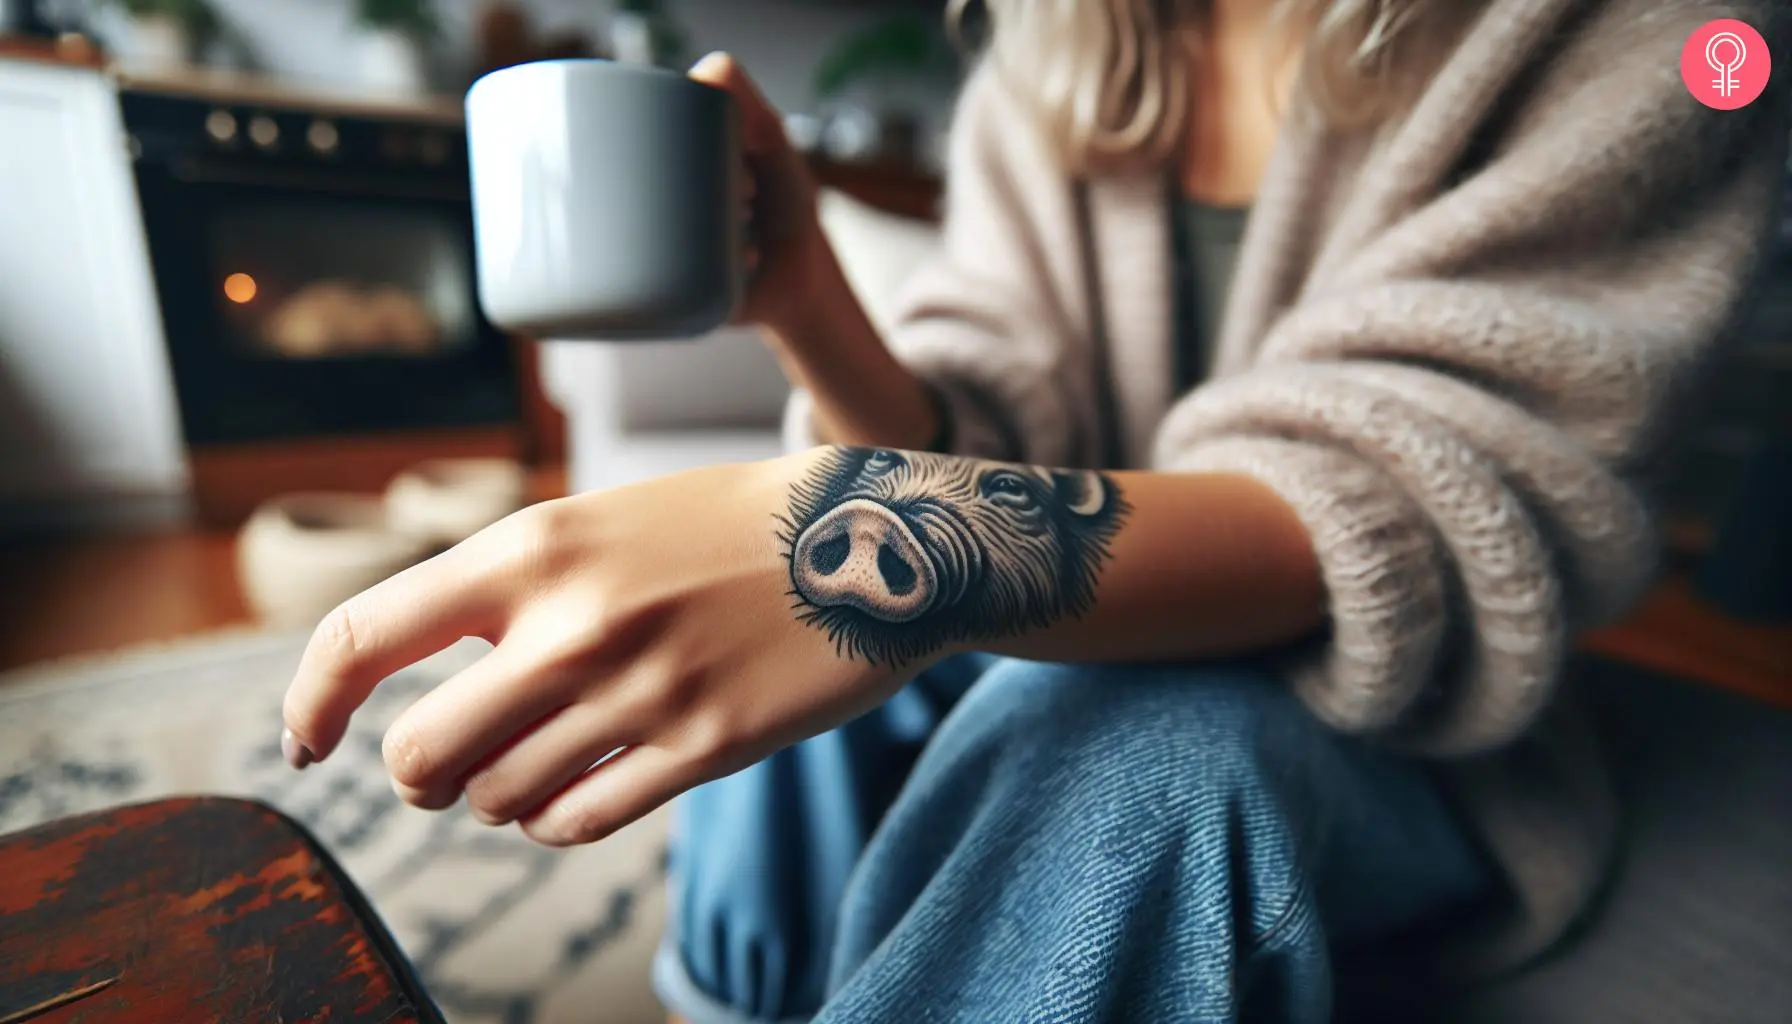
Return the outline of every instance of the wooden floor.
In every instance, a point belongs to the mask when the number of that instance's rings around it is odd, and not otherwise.
[[[188,531],[23,541],[0,544],[0,671],[58,658],[102,652],[138,644],[160,642],[226,628],[254,625],[237,575],[235,530],[196,528]],[[542,501],[566,493],[566,476],[560,467],[532,471],[531,498]]]
[[[0,670],[49,659],[174,638],[250,622],[250,614],[236,577],[234,533],[199,532],[100,537],[69,541],[18,543],[0,549]]]
[[[236,578],[234,533],[226,531],[197,531],[0,545],[0,671],[63,656],[86,654],[252,623]],[[1674,567],[1624,623],[1592,633],[1582,641],[1585,648],[1668,674],[1728,689],[1792,709],[1792,624],[1775,626],[1748,625],[1725,618],[1696,595],[1683,565]],[[564,493],[564,474],[551,470],[537,475],[534,488],[539,499]]]

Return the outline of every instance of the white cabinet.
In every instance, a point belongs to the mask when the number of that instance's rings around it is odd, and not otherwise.
[[[0,60],[0,528],[169,518],[182,512],[188,478],[177,408],[125,137],[114,90],[106,77],[89,69]]]

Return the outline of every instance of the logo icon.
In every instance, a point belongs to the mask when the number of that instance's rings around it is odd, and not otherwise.
[[[1680,68],[1684,82],[1693,96],[1706,106],[1721,110],[1740,109],[1759,97],[1767,85],[1771,70],[1771,57],[1766,43],[1760,33],[1746,23],[1733,19],[1718,19],[1704,24],[1689,37],[1682,51]]]

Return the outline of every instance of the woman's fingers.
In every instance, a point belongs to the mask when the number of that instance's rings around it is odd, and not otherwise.
[[[757,177],[749,164],[742,172],[741,176],[743,183],[740,201],[740,211],[744,228],[745,254],[749,271],[756,265],[758,258],[757,240],[759,233],[758,212],[756,207]]]
[[[403,571],[344,603],[326,617],[311,637],[284,702],[284,722],[291,736],[288,755],[298,767],[327,756],[339,742],[351,716],[383,678],[468,636],[491,636],[501,625],[505,594],[473,552],[463,545]]]
[[[744,148],[749,152],[765,152],[783,143],[785,139],[782,118],[763,96],[756,85],[732,56],[723,52],[714,52],[699,60],[689,71],[690,78],[729,92],[735,99],[740,112]]]
[[[462,778],[506,745],[549,716],[575,698],[577,690],[589,686],[597,669],[572,662],[544,659],[535,646],[510,636],[485,656],[417,700],[392,723],[384,736],[383,757],[396,788],[410,802],[433,810],[451,804],[460,791]]]
[[[587,773],[520,822],[524,833],[537,842],[554,848],[596,842],[640,818],[705,779],[698,760],[668,747],[630,746]]]
[[[715,708],[696,710],[664,689],[648,705],[663,709],[663,719],[651,727],[652,738],[627,747],[582,775],[542,805],[527,813],[520,821],[524,833],[548,846],[571,846],[598,841],[656,809],[684,791],[745,766],[756,756],[737,716],[718,712]]]
[[[478,767],[466,780],[464,788],[471,813],[488,825],[506,824],[535,810],[595,765],[627,743],[639,741],[648,734],[640,712],[618,706],[622,701],[611,700],[571,705],[547,719]]]

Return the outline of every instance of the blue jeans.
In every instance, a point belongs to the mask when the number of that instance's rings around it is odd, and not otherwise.
[[[677,812],[672,920],[655,965],[655,987],[670,1009],[695,1024],[755,1020],[884,1021],[1270,1020],[1319,1024],[1331,1018],[1333,953],[1341,946],[1372,943],[1485,896],[1493,875],[1424,770],[1322,726],[1276,678],[1244,666],[1130,668],[1054,665],[970,655],[942,663],[867,715],[682,797]]]

